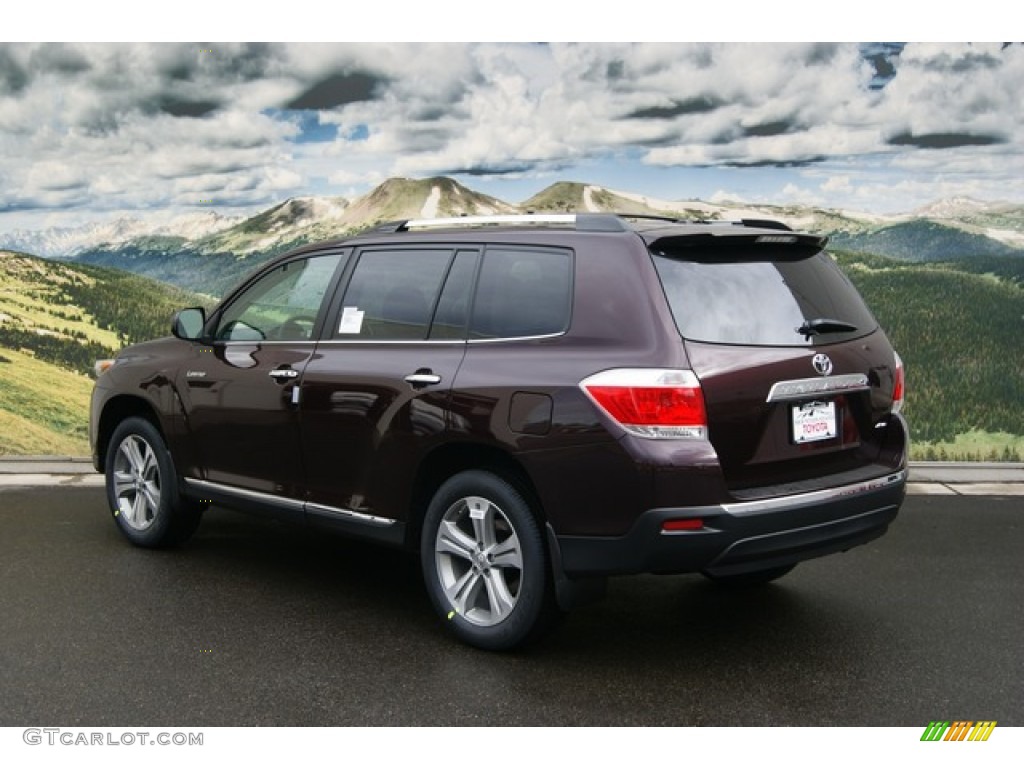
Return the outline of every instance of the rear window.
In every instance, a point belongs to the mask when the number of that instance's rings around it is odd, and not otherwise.
[[[856,290],[832,259],[823,252],[810,257],[794,260],[758,260],[700,261],[651,254],[678,328],[684,338],[696,341],[743,345],[784,346],[809,346],[839,342],[862,336],[875,330],[877,323]],[[857,330],[822,333],[808,338],[798,331],[807,321],[828,320],[852,325]]]

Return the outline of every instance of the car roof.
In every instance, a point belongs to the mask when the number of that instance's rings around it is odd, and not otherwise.
[[[829,238],[795,231],[782,222],[765,219],[742,219],[734,221],[710,220],[687,220],[657,215],[622,213],[545,213],[396,220],[383,223],[346,237],[299,247],[288,255],[294,255],[327,248],[364,245],[370,243],[400,243],[404,241],[485,240],[492,236],[521,236],[524,243],[534,239],[532,235],[545,235],[554,240],[564,242],[573,235],[617,235],[635,234],[641,238],[649,248],[693,240],[708,242],[727,238],[730,243],[767,243],[776,245],[795,244],[816,249],[823,249]]]

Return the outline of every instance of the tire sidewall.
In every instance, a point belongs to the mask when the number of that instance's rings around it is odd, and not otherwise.
[[[523,644],[540,630],[551,595],[546,554],[540,527],[529,506],[518,491],[506,481],[488,472],[473,470],[455,475],[442,484],[431,501],[425,516],[421,539],[421,561],[426,588],[431,602],[449,631],[468,644],[487,650],[508,650]],[[437,533],[445,513],[455,502],[471,496],[482,497],[497,505],[504,514],[518,538],[523,560],[520,588],[516,604],[508,617],[496,625],[485,627],[471,623],[456,611],[445,594],[437,571],[435,547]]]

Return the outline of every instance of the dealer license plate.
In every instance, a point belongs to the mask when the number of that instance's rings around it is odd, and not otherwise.
[[[835,402],[814,402],[792,407],[791,413],[793,441],[798,444],[831,439],[837,437],[837,424]]]

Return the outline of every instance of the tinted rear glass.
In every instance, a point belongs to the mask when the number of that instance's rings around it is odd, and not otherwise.
[[[572,258],[569,252],[557,250],[534,250],[526,248],[491,247],[487,250],[479,279],[470,328],[470,339],[531,337],[561,333],[567,329],[571,310],[572,278]]]
[[[764,261],[746,260],[703,262],[652,255],[677,325],[684,339],[732,344],[776,346],[806,346],[827,344],[857,338],[873,331],[878,325],[854,288],[830,256],[820,253],[810,257],[792,261]],[[836,320],[855,326],[857,330],[819,334],[808,339],[796,330],[806,322],[818,319]]]

